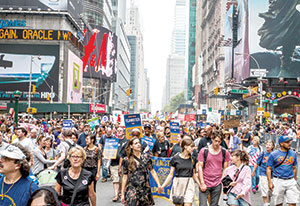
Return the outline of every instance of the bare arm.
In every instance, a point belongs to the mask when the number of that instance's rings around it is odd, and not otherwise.
[[[273,188],[274,186],[271,179],[272,167],[269,167],[268,165],[266,173],[267,175],[268,182],[269,188],[272,192],[273,190]]]
[[[252,174],[251,176],[254,177],[255,176],[255,172],[258,167],[258,163],[257,165],[256,163],[253,169]]]
[[[292,169],[293,169],[294,174],[294,178],[297,182],[297,166],[295,164]]]
[[[124,199],[125,192],[125,188],[127,183],[128,175],[123,174],[123,176],[121,184],[121,200],[124,205],[125,203],[125,197]]]
[[[150,171],[150,172],[153,177],[155,181],[158,186],[158,187],[162,187],[161,186],[159,179],[155,170],[153,169],[151,170]]]
[[[224,167],[222,173],[222,179],[225,175],[225,170],[228,166],[229,162],[224,162]]]
[[[92,206],[96,206],[96,194],[94,190],[94,182],[93,182],[89,185],[88,189],[88,193]]]
[[[199,185],[200,188],[200,182],[198,177],[195,172],[195,169],[193,169],[193,177],[194,181]]]
[[[165,181],[161,187],[163,188],[167,185],[168,185],[171,180],[172,180],[175,169],[176,168],[171,166],[171,168],[170,172]]]
[[[207,187],[204,181],[203,174],[203,162],[198,162],[198,172],[200,183],[200,187],[201,191],[204,191],[202,192],[206,191]]]
[[[61,185],[56,182],[55,189],[59,197],[61,194],[61,187],[62,189]]]

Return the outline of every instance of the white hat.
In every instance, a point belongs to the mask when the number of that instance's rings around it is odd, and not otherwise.
[[[4,156],[12,159],[23,160],[26,158],[26,157],[22,151],[17,147],[13,145],[9,145],[5,150],[0,151],[0,156]]]

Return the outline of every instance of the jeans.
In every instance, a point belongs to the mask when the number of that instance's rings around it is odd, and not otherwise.
[[[227,203],[230,205],[246,206],[249,206],[249,202],[248,204],[246,201],[241,198],[240,198],[236,200],[235,199],[237,195],[232,193],[229,193],[228,195],[228,199]]]
[[[256,187],[259,183],[259,168],[257,168],[255,172],[254,178],[253,176],[252,179],[252,189],[256,189]],[[252,172],[254,167],[254,166],[250,166],[251,170]]]
[[[207,206],[208,194],[210,194],[211,200],[210,206],[218,206],[219,199],[221,194],[222,186],[220,183],[218,186],[214,187],[208,187],[206,191],[204,192],[203,193],[200,189],[199,201],[200,199],[200,206]]]
[[[102,177],[105,179],[109,178],[108,177],[108,169],[110,164],[110,160],[108,159],[103,158],[102,161]]]

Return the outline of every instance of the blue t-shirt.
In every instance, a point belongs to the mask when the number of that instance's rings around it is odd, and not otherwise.
[[[285,178],[290,178],[294,177],[294,174],[292,168],[297,165],[297,156],[295,152],[291,150],[288,151],[288,155],[285,160],[281,165],[274,169],[275,166],[281,163],[284,159],[286,155],[286,152],[282,152],[279,148],[278,150],[274,151],[271,153],[267,162],[267,166],[273,167],[273,176],[282,178],[287,179]]]
[[[266,175],[267,162],[271,153],[270,151],[269,153],[265,151],[265,152],[260,153],[259,155],[256,163],[259,164],[260,164],[259,169],[259,175],[263,176],[267,176]]]
[[[241,144],[241,142],[238,136],[234,135],[233,138],[233,145],[231,151],[233,151],[237,149],[239,144]]]
[[[3,191],[4,195],[0,194],[0,206],[11,206],[9,205],[18,206],[25,206],[30,197],[30,196],[34,191],[38,189],[38,186],[34,183],[32,181],[31,187],[31,191],[29,191],[31,181],[26,178],[22,177],[12,186],[11,184],[7,184],[3,181],[4,177],[3,176],[0,180],[1,191]],[[4,188],[2,188],[2,183],[3,185]]]

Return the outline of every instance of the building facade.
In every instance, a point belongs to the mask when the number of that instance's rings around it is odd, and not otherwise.
[[[131,82],[130,86],[132,89],[131,104],[131,108],[135,111],[140,111],[141,109],[145,109],[146,105],[145,103],[146,95],[144,88],[146,88],[146,83],[145,78],[146,80],[144,69],[144,53],[143,36],[141,30],[139,11],[137,7],[132,0],[131,3],[130,8],[127,9],[127,14],[125,28],[131,48],[131,77],[130,82]]]
[[[195,99],[198,104],[206,104],[213,109],[217,110],[226,108],[226,100],[221,98],[214,97],[213,92],[216,87],[224,88],[224,84],[225,80],[224,75],[224,48],[220,47],[219,43],[224,33],[225,11],[226,1],[216,0],[209,1],[209,0],[197,1],[196,18],[196,35],[195,70],[196,68],[195,77]]]

